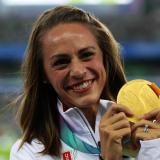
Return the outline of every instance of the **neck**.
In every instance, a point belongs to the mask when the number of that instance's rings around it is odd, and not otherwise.
[[[81,107],[78,107],[83,113],[86,118],[88,121],[94,132],[95,130],[95,124],[97,112],[98,110],[99,102],[95,103],[97,104],[91,104],[91,106],[83,107],[85,108]],[[69,108],[71,107],[67,107],[72,105],[67,105],[62,102],[64,101],[61,101],[63,105],[63,111],[65,111]]]
[[[94,132],[95,130],[95,126],[96,116],[98,109],[98,105],[94,105],[96,106],[84,108],[80,108],[80,109],[83,113],[91,126]]]

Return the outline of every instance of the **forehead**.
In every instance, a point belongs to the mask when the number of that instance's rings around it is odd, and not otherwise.
[[[91,29],[90,28],[90,27],[84,24],[76,23],[66,23],[62,24],[59,24],[53,27],[49,30],[47,32],[44,36],[43,38],[44,42],[47,41],[58,42],[58,41],[63,39],[63,40],[67,39],[67,40],[71,38],[82,38],[82,37],[86,39],[90,39],[95,40],[94,34],[93,36]]]

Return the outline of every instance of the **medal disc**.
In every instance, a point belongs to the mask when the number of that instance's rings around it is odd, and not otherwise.
[[[137,122],[142,115],[151,111],[155,108],[160,107],[160,88],[153,83],[149,81],[141,79],[136,79],[138,80],[132,80],[126,83],[120,90],[117,97],[117,103],[128,107],[134,114],[134,116],[132,117],[128,117],[129,121],[135,123],[133,122]]]

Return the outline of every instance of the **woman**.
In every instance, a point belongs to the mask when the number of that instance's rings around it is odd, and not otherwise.
[[[119,46],[110,32],[107,27],[90,14],[77,8],[66,6],[61,6],[47,11],[40,16],[36,22],[31,33],[25,59],[23,66],[23,71],[25,78],[24,92],[21,101],[22,102],[19,111],[20,123],[22,130],[22,138],[16,142],[12,148],[11,153],[10,160],[36,160],[54,160],[58,159],[69,160],[86,160],[84,159],[97,160],[100,158],[106,160],[120,160],[122,157],[122,138],[131,136],[131,128],[126,116],[134,116],[128,108],[122,107],[113,102],[116,98],[118,92],[121,87],[126,81],[123,69],[120,61],[119,50]],[[139,124],[134,127],[134,141],[137,141],[137,132],[147,123],[149,127],[158,129],[158,125],[150,123],[148,120],[144,120]],[[159,134],[154,137],[158,139]]]

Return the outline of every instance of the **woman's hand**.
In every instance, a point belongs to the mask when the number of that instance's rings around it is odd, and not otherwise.
[[[156,120],[157,123],[160,123],[160,107],[158,108],[157,108],[148,113],[143,115],[141,118],[141,119],[152,120]]]
[[[99,130],[100,130],[101,151],[101,153],[103,158],[109,160],[120,160],[122,157],[122,141],[123,137],[129,136],[131,135],[131,131],[130,124],[127,118],[127,116],[131,116],[133,115],[131,111],[128,108],[124,107],[119,106],[121,105],[113,104],[108,110],[102,118],[100,124]]]
[[[150,140],[160,138],[160,108],[156,109],[154,109],[154,110],[142,116],[140,121],[136,123],[132,126],[132,140],[133,144],[137,147],[139,147],[139,140]],[[145,128],[146,124],[148,129],[146,130]]]

